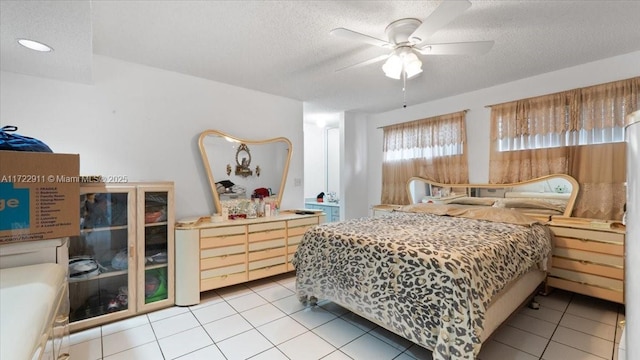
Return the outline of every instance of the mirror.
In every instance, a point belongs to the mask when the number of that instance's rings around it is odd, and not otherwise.
[[[216,214],[222,211],[221,201],[244,199],[250,199],[253,193],[272,197],[278,207],[280,206],[292,152],[292,144],[288,139],[281,137],[263,140],[251,140],[238,138],[216,130],[206,130],[200,134],[198,142],[202,159],[208,178]]]
[[[488,206],[511,208],[539,218],[547,218],[551,215],[571,216],[579,188],[577,181],[571,176],[564,174],[554,174],[519,183],[507,184],[442,184],[418,177],[412,177],[407,184],[407,190],[412,204],[421,203],[437,203]]]

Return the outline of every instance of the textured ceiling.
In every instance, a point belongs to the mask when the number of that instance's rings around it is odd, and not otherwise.
[[[424,20],[441,1],[91,1],[19,1],[1,0],[1,64],[2,70],[80,82],[91,82],[91,53],[98,54],[300,100],[307,102],[305,109],[312,112],[352,110],[374,113],[402,107],[402,82],[384,77],[380,63],[338,72],[334,70],[387,53],[386,50],[330,36],[330,29],[342,27],[383,39],[385,27],[394,20],[409,17]],[[428,40],[432,43],[484,40],[495,40],[495,45],[489,53],[478,56],[422,56],[424,73],[407,83],[407,104],[410,105],[491,86],[596,60],[640,50],[640,32],[638,24],[640,1],[536,1],[472,0],[472,6]],[[15,42],[16,37],[32,37],[56,48],[52,54],[35,54],[19,47]]]

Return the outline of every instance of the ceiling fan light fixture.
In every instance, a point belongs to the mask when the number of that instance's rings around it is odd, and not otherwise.
[[[406,73],[407,78],[411,78],[421,73],[422,71],[422,64],[419,59],[414,59],[416,60],[405,63],[404,70]]]
[[[382,69],[387,77],[395,79],[400,79],[403,67],[403,61],[400,56],[394,53],[387,60],[383,65]]]
[[[405,73],[407,78],[410,78],[417,75],[422,72],[422,63],[414,52],[408,48],[402,48],[393,53],[383,65],[382,68],[387,77],[395,79],[401,79],[403,72]]]

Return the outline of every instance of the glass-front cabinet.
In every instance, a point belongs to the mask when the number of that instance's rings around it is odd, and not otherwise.
[[[173,183],[136,183],[132,184],[82,184],[80,191],[80,235],[71,239],[69,247],[69,287],[71,332],[149,311],[173,305],[174,300],[173,277]]]
[[[173,186],[159,185],[138,186],[137,196],[138,208],[137,206],[138,216],[142,220],[137,232],[138,242],[137,246],[138,255],[137,260],[138,274],[137,305],[139,311],[148,311],[173,305],[174,301],[174,279],[173,262],[168,260],[174,258],[173,254],[174,248],[174,231],[173,226],[174,222],[173,211]]]

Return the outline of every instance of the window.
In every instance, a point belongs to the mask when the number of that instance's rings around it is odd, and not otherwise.
[[[383,142],[382,187],[382,204],[409,204],[407,189],[409,178],[416,176],[427,178],[437,182],[456,183],[468,183],[468,168],[466,150],[465,110],[460,112],[384,127]]]
[[[625,80],[512,102],[494,106],[492,110],[493,135],[497,152],[584,145],[611,143],[624,141],[625,116],[640,107],[638,92],[640,85],[640,78]]]

